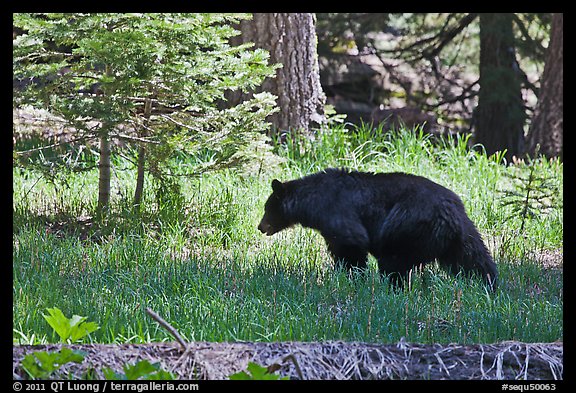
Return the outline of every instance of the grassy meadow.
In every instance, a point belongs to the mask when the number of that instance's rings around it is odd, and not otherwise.
[[[340,127],[320,133],[316,141],[296,140],[275,148],[282,161],[274,166],[265,166],[251,173],[227,169],[193,178],[181,177],[182,196],[157,203],[149,187],[141,214],[136,214],[129,208],[137,175],[121,155],[114,158],[111,213],[102,223],[91,220],[97,199],[97,170],[68,174],[66,186],[45,181],[38,173],[17,168],[13,169],[13,341],[24,345],[59,341],[42,315],[48,307],[58,307],[69,317],[76,313],[100,325],[84,342],[113,343],[141,343],[174,339],[146,315],[143,308],[151,307],[190,341],[312,341],[335,340],[393,343],[404,337],[408,342],[433,343],[490,343],[508,340],[547,342],[563,339],[563,250],[562,163],[539,159],[532,164],[532,172],[548,179],[556,191],[545,198],[551,207],[537,209],[538,214],[523,216],[506,203],[503,190],[510,189],[516,181],[508,175],[528,176],[529,166],[502,164],[501,159],[470,150],[464,137],[441,143],[417,132],[385,133],[365,127],[352,132]],[[335,271],[321,236],[312,230],[297,227],[267,238],[256,229],[273,179],[288,180],[334,166],[377,172],[403,171],[428,177],[460,194],[471,219],[476,223],[495,259],[501,276],[498,292],[488,293],[480,281],[447,275],[433,264],[414,274],[404,291],[395,291],[377,275],[373,258],[370,271],[357,272],[351,280],[344,271]]]

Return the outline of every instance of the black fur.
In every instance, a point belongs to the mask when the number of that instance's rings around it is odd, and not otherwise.
[[[451,272],[478,273],[494,289],[496,284],[497,268],[472,221],[468,217],[460,198],[450,190],[423,177],[402,173],[367,173],[337,169],[328,169],[322,172],[283,183],[277,180],[272,181],[273,192],[266,202],[264,216],[257,229],[270,235],[297,224],[318,230],[326,240],[328,248],[336,262],[347,269],[354,267],[365,268],[368,252],[378,259],[379,270],[384,276],[389,274],[393,283],[400,283],[414,266],[436,260]]]

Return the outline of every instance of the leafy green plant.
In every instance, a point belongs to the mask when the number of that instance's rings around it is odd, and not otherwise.
[[[44,379],[56,371],[63,365],[71,362],[80,363],[84,360],[86,354],[84,352],[67,348],[63,348],[57,352],[37,351],[26,355],[21,363],[22,368],[25,370],[32,379]]]
[[[37,351],[26,355],[20,364],[32,379],[43,379],[49,376],[63,365],[71,362],[80,363],[84,360],[86,353],[78,350],[73,350],[65,347],[58,351]],[[42,315],[60,337],[63,343],[76,342],[100,328],[95,322],[86,322],[86,317],[75,315],[71,318],[67,318],[59,308],[47,308],[49,315]],[[175,379],[173,374],[164,370],[160,369],[160,363],[151,363],[147,360],[142,360],[133,365],[123,365],[124,373],[117,373],[107,367],[102,370],[106,379],[127,380],[135,380],[139,379],[150,380],[171,380]]]
[[[151,364],[148,360],[142,360],[133,365],[124,365],[123,368],[124,373],[117,373],[108,367],[104,368],[103,371],[104,375],[107,380],[174,380],[175,376],[171,373],[161,369],[159,362]]]
[[[44,318],[59,336],[62,343],[71,343],[79,341],[91,333],[100,328],[95,322],[85,322],[88,317],[82,317],[77,315],[73,315],[72,318],[67,318],[59,308],[47,308],[49,315],[42,314]]]
[[[253,362],[249,362],[247,367],[247,371],[241,371],[237,373],[230,375],[229,379],[232,380],[287,380],[290,378],[287,376],[283,377],[274,373],[270,373],[268,368]]]

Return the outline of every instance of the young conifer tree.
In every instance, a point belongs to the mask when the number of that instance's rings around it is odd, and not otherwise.
[[[110,199],[110,155],[114,147],[113,140],[120,139],[132,145],[138,153],[134,203],[139,204],[142,197],[145,169],[162,182],[170,173],[179,169],[169,163],[177,152],[204,158],[188,172],[199,173],[212,169],[238,165],[266,150],[264,131],[269,127],[264,118],[276,111],[273,94],[263,93],[227,109],[219,109],[218,104],[227,90],[250,90],[261,84],[264,78],[273,76],[275,67],[268,64],[268,52],[258,49],[252,51],[250,43],[232,47],[228,40],[239,33],[230,26],[249,16],[236,14],[171,14],[167,13],[125,14],[48,14],[14,14],[13,26],[24,33],[15,36],[13,43],[13,63],[14,77],[21,87],[14,90],[14,108],[20,108],[26,105],[45,110],[62,119],[66,127],[80,142],[99,139],[99,183],[98,212],[102,213],[108,207]]]

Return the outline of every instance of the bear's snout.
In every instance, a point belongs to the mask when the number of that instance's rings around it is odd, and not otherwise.
[[[263,233],[267,232],[266,231],[264,228],[263,222],[262,224],[261,222],[258,226],[258,230],[262,232]]]
[[[260,231],[268,236],[270,236],[274,234],[275,232],[272,227],[271,225],[266,222],[262,221],[258,226],[258,230],[260,230]]]

